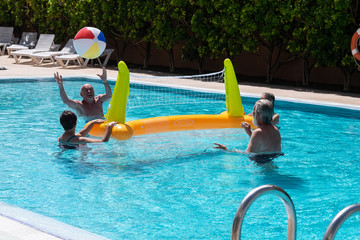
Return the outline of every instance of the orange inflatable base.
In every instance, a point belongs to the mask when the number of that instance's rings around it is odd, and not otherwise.
[[[131,127],[126,124],[118,124],[114,126],[111,133],[111,137],[118,140],[126,140],[130,139],[133,135],[133,131]],[[98,137],[102,137],[104,135],[106,127],[106,123],[101,123],[103,124],[94,124],[94,125],[89,134],[92,136]]]
[[[256,128],[252,122],[252,116],[245,115],[241,117],[236,117],[228,116],[227,112],[224,112],[218,115],[183,115],[160,117],[136,120],[127,122],[124,124],[118,124],[113,127],[112,132],[112,138],[119,140],[128,140],[133,136],[166,132],[197,130],[210,129],[233,128],[241,128],[241,123],[246,122],[250,124],[252,128]],[[96,124],[90,132],[90,135],[100,137],[105,133],[106,123],[101,124]]]

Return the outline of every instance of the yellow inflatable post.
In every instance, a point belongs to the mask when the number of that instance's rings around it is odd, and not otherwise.
[[[230,60],[231,59],[225,59],[224,63],[225,71],[225,80],[226,100],[226,104],[228,116],[237,117],[241,117],[245,115],[244,109],[242,103],[241,97],[236,77],[233,66]]]
[[[112,129],[112,137],[119,140],[128,140],[133,136],[133,132],[132,128],[128,126],[125,122],[126,116],[126,107],[129,94],[129,71],[126,65],[122,60],[118,64],[118,75],[116,83],[114,89],[105,121],[103,124],[95,124],[90,133],[90,135],[100,137],[104,134],[107,123],[114,121],[119,123]]]
[[[109,109],[106,115],[105,123],[115,121],[119,123],[124,124],[125,123],[126,113],[126,107],[129,94],[129,71],[126,65],[122,60],[118,64],[118,68],[119,70],[117,79],[112,96],[109,107]]]

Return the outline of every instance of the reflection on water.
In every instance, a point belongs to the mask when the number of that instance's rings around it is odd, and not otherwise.
[[[288,160],[283,158],[287,156],[283,153],[261,154],[250,154],[242,152],[233,152],[221,151],[215,150],[214,155],[223,156],[222,158],[228,162],[233,162],[233,167],[235,168],[240,166],[244,170],[246,170],[247,178],[245,179],[241,179],[242,184],[249,186],[256,187],[261,185],[268,184],[276,185],[285,189],[304,189],[306,181],[301,178],[287,172],[283,167],[279,168],[277,163],[283,164],[284,161]],[[239,177],[242,177],[243,172],[239,173]]]
[[[279,168],[272,163],[274,162],[270,162],[260,166],[257,177],[259,182],[259,185],[269,184],[276,185],[284,189],[295,189],[299,190],[304,188],[305,182],[303,179],[293,175],[283,173]]]
[[[59,148],[59,151],[53,153],[54,160],[58,163],[62,164],[62,166],[66,169],[68,169],[64,172],[68,175],[72,176],[75,178],[84,178],[85,176],[86,175],[91,174],[94,170],[98,170],[99,168],[97,165],[92,163],[88,161],[88,154],[89,149],[84,149],[80,150],[74,149],[69,149]]]

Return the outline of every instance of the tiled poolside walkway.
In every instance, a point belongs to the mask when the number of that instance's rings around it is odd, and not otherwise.
[[[280,87],[257,84],[256,86],[246,85],[240,83],[239,87],[242,95],[260,96],[261,93],[266,91],[274,93],[277,99],[292,99],[302,101],[316,101],[349,105],[360,106],[360,94],[350,94],[339,92],[322,91],[303,88],[290,87],[286,88]],[[96,74],[102,73],[99,66],[93,67],[89,66],[83,69],[78,67],[72,66],[64,69],[59,66],[56,66],[51,63],[44,64],[41,66],[36,66],[28,59],[22,59],[20,63],[16,64],[13,58],[9,58],[6,54],[5,56],[0,56],[0,66],[4,66],[8,70],[0,70],[0,77],[22,77],[26,76],[29,77],[34,76],[53,77],[54,72],[58,72],[64,76],[89,76],[96,77]],[[107,67],[108,77],[114,79],[117,77],[117,71],[114,65]],[[137,73],[147,74],[151,75],[164,74],[162,73],[136,70]],[[224,90],[223,84],[219,84],[216,88]],[[131,68],[129,72],[134,72]],[[203,84],[202,87],[206,87]],[[212,89],[215,86],[211,86]]]
[[[261,93],[266,91],[274,93],[277,99],[282,99],[302,102],[307,101],[315,101],[323,104],[332,105],[339,105],[360,110],[360,94],[347,94],[339,92],[319,91],[314,91],[309,89],[295,88],[280,88],[263,85],[252,86],[248,85],[240,84],[239,88],[243,96],[251,96],[258,97]],[[0,78],[15,77],[53,77],[54,72],[58,72],[65,76],[89,76],[94,77],[101,72],[100,66],[93,67],[89,66],[83,69],[78,67],[69,67],[64,69],[51,63],[40,66],[35,66],[27,59],[22,59],[20,63],[16,64],[14,60],[6,55],[0,57],[0,67],[4,66],[7,70],[0,70]],[[35,239],[39,240],[48,239],[62,239],[35,229],[20,222],[4,216],[0,215],[0,240],[28,240]],[[216,89],[220,91],[224,91],[224,84],[218,84],[208,86],[201,81],[199,87]],[[108,79],[116,79],[117,75],[117,71],[115,66],[107,67]],[[156,75],[161,73],[140,71],[138,70],[135,72],[147,75]]]

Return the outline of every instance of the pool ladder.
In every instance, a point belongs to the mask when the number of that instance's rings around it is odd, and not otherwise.
[[[242,202],[237,210],[234,218],[232,227],[231,240],[237,240],[241,238],[241,229],[243,220],[246,213],[248,209],[255,200],[262,195],[270,193],[275,195],[279,197],[284,204],[286,209],[288,222],[287,235],[288,240],[296,240],[296,214],[294,205],[289,195],[281,188],[277,186],[273,185],[264,185],[254,189],[246,195]],[[333,219],[329,225],[325,233],[323,240],[333,240],[338,230],[344,221],[351,215],[356,212],[360,210],[360,204],[354,204],[345,208],[338,213]]]

